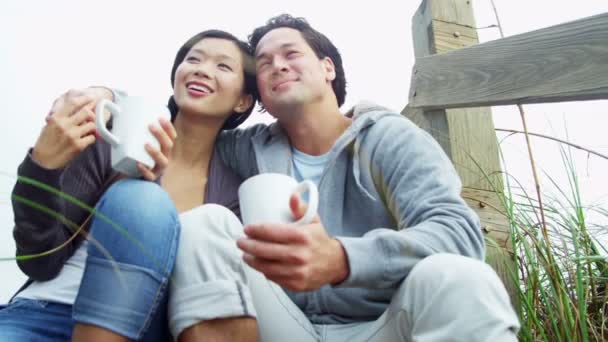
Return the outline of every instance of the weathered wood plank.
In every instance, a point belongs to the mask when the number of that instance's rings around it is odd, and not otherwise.
[[[445,22],[438,20],[433,20],[431,24],[431,32],[433,36],[433,49],[437,55],[454,50],[463,48],[477,44],[479,42],[477,32],[474,28],[453,23]]]
[[[486,249],[487,261],[497,272],[507,288],[513,303],[517,306],[517,284],[511,281],[510,273],[513,267],[508,223],[499,196],[495,191],[502,192],[503,188],[497,141],[490,109],[486,107],[455,109],[439,109],[413,108],[410,103],[402,113],[429,133],[437,140],[452,161],[464,185],[462,196],[471,208],[476,211],[480,218],[485,236],[496,242],[497,248],[488,243]],[[478,39],[471,1],[467,0],[424,0],[412,20],[415,57],[420,58],[436,54],[449,53],[448,51],[478,44]]]
[[[486,242],[486,260],[498,274],[507,289],[512,303],[515,307],[519,306],[517,282],[513,277],[517,277],[517,272],[513,260],[513,246],[511,242],[509,233],[510,231],[505,209],[503,203],[500,198],[501,194],[494,192],[468,188],[463,188],[461,195],[470,207],[477,213],[480,218],[482,229],[486,238],[490,238],[492,242]]]
[[[423,111],[408,107],[409,111],[404,110],[404,114],[434,137],[440,144],[455,166],[464,186],[489,190],[497,188],[502,192],[502,180],[497,141],[490,109],[486,107],[476,108],[441,110],[427,110]],[[471,2],[466,0],[427,0],[422,3],[412,20],[412,29],[414,41],[414,50],[417,58],[445,52],[451,49],[458,49],[478,43],[474,17]]]
[[[418,58],[413,71],[409,102],[409,106],[427,109],[470,107],[524,103],[556,102],[578,100],[608,99],[608,13],[595,16],[503,39],[431,56]],[[450,28],[443,25],[448,33]]]
[[[485,235],[496,241],[498,246],[512,252],[513,248],[509,236],[509,226],[504,205],[500,198],[500,194],[495,192],[468,188],[463,188],[461,195],[465,202],[478,214]]]

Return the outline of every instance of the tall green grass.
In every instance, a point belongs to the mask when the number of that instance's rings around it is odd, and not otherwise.
[[[608,227],[590,224],[587,219],[592,212],[601,222],[608,222],[608,210],[601,208],[585,207],[581,200],[581,191],[571,150],[560,145],[563,168],[568,180],[567,184],[558,184],[550,174],[545,173],[545,177],[557,190],[555,194],[542,193],[542,206],[539,202],[539,195],[527,193],[519,183],[511,177],[505,177],[504,207],[510,226],[510,243],[514,252],[511,258],[515,266],[510,277],[517,290],[518,302],[517,308],[521,323],[520,341],[608,341],[608,294],[606,287],[608,280],[608,252],[600,240],[605,237]]]

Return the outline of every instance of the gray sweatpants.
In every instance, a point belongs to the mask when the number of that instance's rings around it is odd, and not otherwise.
[[[243,228],[237,217],[224,207],[212,204],[199,207],[180,215],[181,225],[180,243],[169,295],[169,322],[172,333],[175,338],[185,329],[201,321],[222,318],[247,316],[256,317],[261,341],[383,341],[515,341],[519,324],[504,287],[494,271],[486,264],[477,260],[451,254],[439,254],[428,257],[418,263],[394,295],[388,309],[376,321],[337,325],[324,325],[312,324],[301,310],[296,306],[279,286],[268,280],[260,273],[247,266],[242,260],[242,253],[236,246],[236,239],[243,236]]]

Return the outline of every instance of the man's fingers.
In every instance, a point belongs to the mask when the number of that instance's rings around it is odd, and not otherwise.
[[[307,235],[305,235],[303,230],[295,228],[289,225],[281,224],[258,224],[254,225],[249,225],[244,228],[245,233],[250,239],[259,240],[270,242],[289,244],[290,243],[306,243],[308,239]]]
[[[243,253],[243,260],[251,267],[257,270],[262,273],[267,277],[272,278],[289,278],[292,274],[292,267],[286,264],[275,261],[262,259],[246,253]]]
[[[307,211],[308,207],[307,203],[302,200],[298,192],[291,194],[289,202],[290,208],[295,219],[297,220],[303,217]]]
[[[303,291],[307,290],[306,283],[306,278],[309,276],[304,272],[302,268],[296,268],[292,266],[257,258],[250,255],[244,254],[243,257],[244,262],[256,270],[260,272],[269,280],[291,291]]]
[[[272,243],[263,241],[243,238],[237,241],[237,246],[244,252],[255,257],[270,260],[281,261],[292,264],[303,264],[305,261],[305,256],[301,256],[298,249],[290,245],[276,243]]]

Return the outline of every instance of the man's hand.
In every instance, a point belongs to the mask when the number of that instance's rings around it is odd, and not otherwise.
[[[315,290],[327,284],[338,284],[348,277],[349,271],[347,256],[340,242],[328,235],[318,216],[310,224],[298,226],[282,224],[267,224],[249,225],[245,227],[246,238],[238,239],[237,246],[244,252],[243,259],[248,265],[264,274],[268,279],[292,291],[308,291]],[[298,195],[294,194],[290,199],[290,206],[295,218],[298,219],[304,215],[306,207],[300,200]]]

